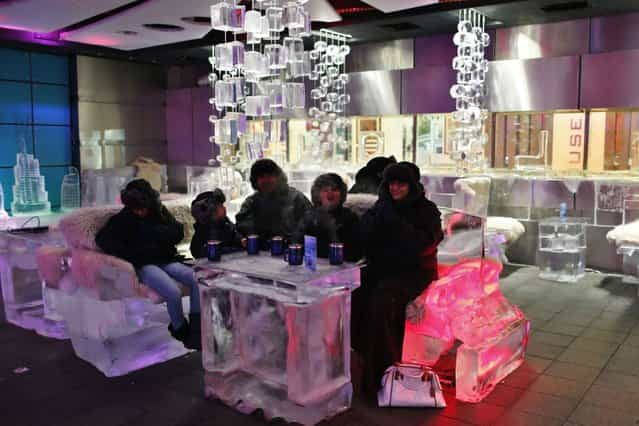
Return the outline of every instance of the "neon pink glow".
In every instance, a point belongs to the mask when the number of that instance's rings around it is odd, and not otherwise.
[[[104,36],[94,35],[87,35],[83,36],[74,38],[73,42],[109,47],[119,45],[120,41],[115,39]],[[60,36],[61,39],[66,39],[69,33],[61,33]]]
[[[501,263],[486,259],[469,259],[454,265],[441,265],[438,270],[440,278],[432,283],[408,308],[403,351],[404,361],[435,365],[440,357],[451,348],[456,340],[463,342],[457,351],[456,384],[456,395],[458,399],[471,402],[478,402],[491,392],[495,385],[522,363],[529,334],[529,323],[518,308],[505,298],[499,288],[499,277],[502,267]]]

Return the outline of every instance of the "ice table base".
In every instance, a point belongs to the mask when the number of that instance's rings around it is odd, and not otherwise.
[[[210,398],[217,398],[229,406],[243,413],[248,414],[258,409],[262,409],[266,419],[283,418],[290,422],[295,422],[305,425],[315,425],[324,419],[329,418],[350,408],[352,396],[352,386],[350,382],[343,385],[334,391],[326,398],[304,406],[298,404],[288,399],[286,390],[276,386],[270,386],[252,374],[245,373],[241,371],[227,374],[205,372],[205,397]]]
[[[202,315],[203,360],[207,395],[215,395],[227,404],[243,412],[263,409],[267,418],[278,417],[304,424],[313,424],[347,409],[350,405],[352,390],[350,371],[350,291],[359,285],[359,267],[355,265],[331,266],[324,260],[318,260],[318,271],[312,273],[303,267],[290,267],[280,258],[263,255],[250,257],[242,253],[224,257],[222,262],[200,262],[196,268],[200,287]]]

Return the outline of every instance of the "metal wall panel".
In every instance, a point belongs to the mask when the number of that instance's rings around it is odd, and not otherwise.
[[[591,18],[591,42],[590,53],[600,53],[618,50],[639,49],[639,32],[636,30],[639,25],[639,13],[632,13],[628,14]]]
[[[165,107],[167,74],[166,68],[155,65],[134,63],[82,56],[77,56],[78,104],[79,131],[90,134],[98,130],[103,136],[106,130],[116,130],[124,134],[124,156],[119,156],[112,161],[105,159],[105,163],[117,167],[123,166],[134,160],[136,156],[147,156],[161,163],[167,163],[168,157],[166,114]]]
[[[447,113],[455,110],[455,102],[451,97],[449,92],[451,86],[456,82],[456,74],[449,65],[433,65],[411,70],[405,70],[401,72],[402,78],[402,83],[401,114],[429,113]]]
[[[574,56],[589,53],[589,34],[590,28],[589,19],[578,20],[503,28],[496,30],[496,50],[495,55],[496,60],[521,59],[527,59],[547,57]]]
[[[347,60],[347,72],[358,72],[378,70],[389,70],[408,69],[413,68],[414,64],[414,39],[401,39],[388,41],[357,44],[351,45],[351,52]]]
[[[349,92],[351,96],[351,101],[347,108],[346,115],[397,115],[401,113],[401,105],[400,101],[401,91],[401,71],[368,71],[350,74]]]
[[[541,111],[557,109],[578,109],[579,75],[580,58],[576,56],[520,60],[508,60],[491,62],[487,78],[489,104],[489,110],[495,112],[520,111]]]
[[[639,74],[639,50],[625,50],[615,52],[586,55],[582,57],[581,108],[631,108],[639,107],[639,85],[636,78]]]

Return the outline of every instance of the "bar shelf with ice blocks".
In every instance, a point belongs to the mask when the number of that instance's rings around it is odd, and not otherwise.
[[[584,275],[586,250],[586,231],[587,219],[568,217],[563,218],[555,217],[540,220],[538,227],[539,232],[538,263],[540,270],[540,278],[561,282],[575,282]]]
[[[43,336],[58,338],[67,338],[64,322],[57,314],[52,302],[47,305],[45,301],[53,302],[47,296],[47,291],[39,274],[36,252],[43,245],[62,247],[66,244],[60,232],[52,230],[42,233],[11,233],[4,231],[0,232],[0,277],[5,314],[7,321],[22,328],[34,330]]]
[[[199,261],[195,269],[200,286],[202,315],[202,354],[205,373],[205,392],[244,412],[262,409],[267,418],[281,417],[290,422],[313,424],[347,409],[350,405],[352,394],[350,371],[350,293],[360,285],[360,266],[355,264],[332,266],[324,259],[318,259],[317,272],[301,267],[290,266],[280,258],[264,253],[254,257],[239,253],[223,257],[221,262]]]
[[[478,258],[459,262],[452,266],[441,264],[439,270],[441,278],[431,283],[425,291],[408,306],[402,357],[403,361],[435,366],[440,357],[454,347],[456,341],[462,342],[456,352],[455,383],[457,400],[476,403],[485,398],[499,382],[523,363],[531,325],[519,309],[505,298],[499,289],[498,279],[502,264],[492,260]]]

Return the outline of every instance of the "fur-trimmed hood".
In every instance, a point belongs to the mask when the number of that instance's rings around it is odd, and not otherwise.
[[[317,177],[314,182],[311,189],[311,200],[313,205],[317,207],[321,205],[320,196],[319,194],[322,188],[328,187],[337,188],[340,192],[341,196],[339,204],[341,207],[344,203],[347,195],[347,187],[344,181],[338,174],[332,173],[326,173]]]

